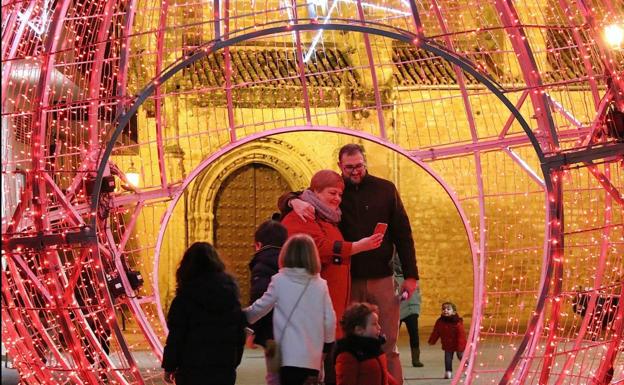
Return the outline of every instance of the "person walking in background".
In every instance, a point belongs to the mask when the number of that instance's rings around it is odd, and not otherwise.
[[[442,314],[437,320],[428,341],[430,345],[435,345],[438,339],[441,339],[442,348],[444,351],[445,373],[444,378],[448,379],[452,378],[452,366],[453,356],[456,354],[459,360],[461,360],[467,343],[463,320],[457,313],[456,305],[450,302],[446,302],[442,304]]]
[[[335,329],[336,319],[326,281],[320,277],[320,262],[317,249],[312,238],[308,235],[301,234],[288,238],[279,255],[279,272],[273,276],[265,294],[245,310],[248,321],[254,323],[275,308],[273,319],[273,334],[281,354],[280,385],[301,385],[309,381],[317,381],[322,365],[323,356],[335,340]]]
[[[385,223],[388,227],[380,247],[361,253],[351,261],[351,302],[368,302],[379,306],[379,317],[382,333],[388,338],[383,350],[387,353],[389,369],[398,384],[402,384],[402,370],[396,345],[399,327],[399,302],[395,294],[393,274],[391,262],[395,248],[400,260],[405,280],[402,285],[401,292],[406,292],[408,297],[412,296],[418,285],[419,276],[416,261],[414,244],[409,219],[395,185],[391,181],[368,174],[364,148],[356,144],[347,144],[340,149],[338,156],[338,164],[345,182],[345,188],[340,205],[342,215],[339,227],[345,240],[353,242],[370,235],[376,227],[377,223]],[[279,209],[283,213],[293,210],[305,221],[315,221],[315,207],[297,197],[299,193],[286,193],[281,196],[278,202]]]
[[[250,282],[250,304],[260,298],[266,291],[273,275],[278,272],[278,259],[280,251],[287,238],[287,230],[281,223],[274,220],[268,220],[259,225],[254,234],[254,247],[256,251],[249,265],[251,273]],[[267,340],[273,340],[273,310],[259,320],[250,327],[254,331],[253,338],[253,343],[262,346],[265,350],[265,357],[267,354]],[[279,374],[270,372],[267,359],[267,366],[266,381],[268,385],[279,385]]]
[[[400,322],[405,324],[408,332],[410,345],[411,357],[411,362],[413,367],[423,367],[424,365],[420,360],[419,324],[419,318],[421,303],[421,298],[420,287],[418,287],[410,298],[405,300],[401,298],[400,309]],[[400,263],[400,262],[396,256],[393,260],[394,272],[394,277],[397,284],[397,295],[400,296],[401,294],[398,288],[401,287],[404,279]]]
[[[397,383],[388,371],[386,356],[382,349],[385,339],[381,334],[381,328],[378,321],[377,307],[367,303],[354,303],[349,306],[341,319],[340,324],[344,332],[345,337],[337,342],[336,357],[336,371],[337,385],[394,385]]]
[[[168,383],[174,382],[178,385],[234,385],[236,380],[236,368],[241,362],[245,338],[244,328],[246,323],[239,299],[239,289],[234,279],[225,272],[225,267],[214,247],[207,242],[196,242],[187,249],[176,272],[177,289],[168,313],[167,324],[169,331],[163,353],[162,367],[165,371],[164,380]]]

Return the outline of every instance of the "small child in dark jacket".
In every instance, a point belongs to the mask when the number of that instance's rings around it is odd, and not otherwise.
[[[288,234],[286,229],[280,222],[273,220],[268,220],[259,225],[254,234],[254,246],[256,251],[249,265],[251,273],[250,284],[250,304],[253,303],[265,293],[271,280],[271,277],[278,272],[278,259],[280,251],[287,238]],[[250,327],[254,332],[254,336],[253,343],[262,346],[266,352],[267,344],[267,340],[273,340],[273,310]],[[267,366],[266,383],[269,385],[279,385],[279,374],[270,372]]]
[[[452,378],[452,363],[454,353],[461,361],[466,345],[466,337],[462,318],[457,313],[456,305],[450,302],[446,302],[442,304],[442,314],[437,320],[428,342],[433,346],[437,341],[441,337],[442,348],[445,353],[445,374],[444,378],[448,379]]]
[[[337,342],[336,355],[336,377],[337,385],[396,385],[397,383],[388,371],[386,356],[381,347],[385,342],[385,338],[380,335],[381,329],[378,321],[377,306],[366,303],[354,303],[346,309],[340,322],[345,337]]]

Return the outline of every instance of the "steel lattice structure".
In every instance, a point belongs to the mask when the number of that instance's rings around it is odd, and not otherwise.
[[[180,198],[202,171],[239,147],[269,136],[310,131],[345,134],[376,142],[413,160],[444,187],[460,214],[470,243],[474,270],[474,310],[464,368],[452,383],[479,384],[603,384],[624,382],[624,306],[617,306],[624,284],[624,144],[615,123],[624,110],[624,55],[603,43],[603,26],[624,21],[624,4],[621,0],[537,1],[477,0],[345,0],[302,2],[294,0],[242,1],[218,0],[2,1],[2,143],[3,201],[2,339],[25,384],[152,383],[154,375],[138,368],[136,354],[121,330],[120,311],[138,323],[157,368],[166,331],[157,274],[165,229]],[[460,105],[463,116],[432,117],[430,123],[406,124],[414,110]],[[125,271],[148,256],[148,283],[138,292]],[[160,228],[141,238],[141,246],[132,245],[138,221],[153,221],[159,212],[165,212]],[[132,167],[140,161],[145,182],[140,189],[128,186],[125,171]],[[201,154],[184,162],[189,175],[174,171],[179,164],[171,149]],[[577,285],[584,286],[584,317],[567,311],[578,298]],[[527,218],[521,208],[535,201],[543,205],[543,216]],[[138,113],[151,121],[138,138],[131,128]],[[500,223],[490,219],[505,201],[513,206]],[[105,189],[110,175],[127,184],[123,192]],[[106,279],[118,274],[122,294],[112,293]],[[197,125],[181,128],[171,122],[178,113]],[[524,237],[524,227],[542,227],[543,237]],[[534,280],[523,272],[527,264],[539,267]],[[345,60],[342,42],[351,40],[351,60]],[[502,172],[516,176],[511,184],[500,178]],[[270,109],[272,113],[242,114],[253,109]],[[262,100],[268,91],[276,98],[270,104]],[[494,345],[497,359],[485,358]],[[202,113],[216,118],[198,122]],[[475,109],[491,111],[481,117]],[[607,328],[593,328],[604,320]]]

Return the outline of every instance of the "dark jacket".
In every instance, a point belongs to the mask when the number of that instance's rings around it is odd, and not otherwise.
[[[467,342],[463,323],[463,319],[456,314],[449,316],[442,316],[438,318],[434,326],[434,328],[429,338],[429,344],[434,345],[439,337],[441,339],[442,349],[447,352],[464,352]]]
[[[382,349],[383,339],[359,336],[355,335],[350,335],[338,341],[336,349],[336,381],[337,385],[393,385],[397,383],[388,371],[386,356]]]
[[[351,261],[351,272],[352,278],[361,279],[379,278],[393,276],[392,260],[394,248],[396,248],[405,278],[419,279],[411,227],[408,217],[397,190],[393,183],[387,180],[367,174],[357,186],[345,179],[345,188],[340,207],[342,211],[342,218],[339,227],[345,240],[353,242],[372,235],[377,222],[387,223],[388,227],[383,242],[379,248],[360,253]],[[291,210],[287,205],[289,200],[296,197],[299,193],[289,193],[281,196],[278,202],[279,208],[283,216]]]
[[[233,278],[225,273],[211,273],[202,276],[179,290],[170,307],[167,321],[169,332],[163,354],[162,367],[169,372],[176,372],[176,380],[180,376],[188,384],[233,384],[235,380],[235,370],[241,361],[245,336],[244,329],[246,322],[240,305],[238,288]]]
[[[280,248],[273,246],[266,246],[257,251],[254,255],[249,265],[251,273],[250,292],[250,305],[265,293],[271,280],[271,277],[278,272],[278,259]],[[273,339],[273,329],[272,322],[273,310],[250,327],[254,330],[255,335],[254,342],[259,345],[266,347],[266,339]]]

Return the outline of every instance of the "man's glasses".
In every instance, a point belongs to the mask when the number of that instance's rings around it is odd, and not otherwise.
[[[366,167],[366,164],[364,163],[358,163],[360,164],[350,165],[344,165],[343,167],[347,172],[351,173],[357,170],[358,172]]]

